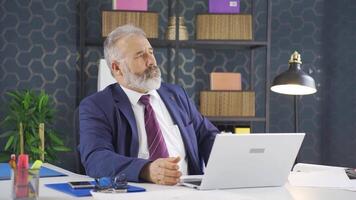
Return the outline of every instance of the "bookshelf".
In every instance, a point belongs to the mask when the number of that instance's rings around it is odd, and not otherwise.
[[[174,49],[175,54],[178,55],[181,50],[186,49],[216,49],[237,50],[241,49],[249,51],[249,73],[248,78],[249,86],[248,90],[255,90],[255,70],[254,62],[256,58],[255,51],[257,49],[263,49],[266,56],[264,62],[265,72],[264,76],[265,84],[264,83],[265,91],[263,91],[264,101],[264,114],[259,116],[251,117],[208,117],[215,125],[234,125],[248,125],[252,127],[252,123],[264,123],[264,131],[269,133],[269,105],[270,97],[269,93],[270,77],[269,71],[270,67],[271,26],[271,0],[267,0],[266,16],[265,40],[254,40],[254,32],[252,40],[193,40],[181,41],[177,39],[179,36],[178,25],[176,29],[176,40],[152,39],[148,39],[153,47],[162,48]],[[80,0],[79,10],[80,10],[80,21],[79,58],[79,64],[80,70],[79,77],[80,81],[79,86],[79,101],[85,96],[85,64],[84,60],[85,48],[89,46],[96,46],[101,47],[104,40],[103,38],[87,38],[86,29],[86,0]],[[180,7],[179,0],[168,0],[168,16],[173,16],[171,15],[179,16]],[[167,69],[174,69],[178,67],[180,62],[180,58],[169,53],[167,53],[168,60],[167,65]],[[255,5],[254,0],[249,0],[251,3],[251,13],[253,19],[254,16]],[[176,24],[178,24],[178,17],[176,19]],[[255,25],[253,20],[252,26],[254,27]],[[174,60],[170,61],[171,56]]]

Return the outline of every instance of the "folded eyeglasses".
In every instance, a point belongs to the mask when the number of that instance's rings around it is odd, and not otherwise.
[[[125,174],[120,174],[120,175],[113,177],[108,177],[96,178],[95,181],[95,186],[94,190],[95,192],[110,193],[120,193],[127,192],[128,185],[127,180],[127,178]]]

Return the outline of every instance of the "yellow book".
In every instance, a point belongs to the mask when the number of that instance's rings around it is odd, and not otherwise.
[[[249,134],[251,132],[250,127],[236,127],[235,130],[235,134]]]

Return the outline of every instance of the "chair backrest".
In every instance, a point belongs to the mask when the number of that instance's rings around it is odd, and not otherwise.
[[[105,59],[100,59],[100,61],[98,69],[97,89],[97,91],[101,91],[102,90],[109,85],[113,83],[117,82],[113,77],[111,74],[111,71],[107,65]]]

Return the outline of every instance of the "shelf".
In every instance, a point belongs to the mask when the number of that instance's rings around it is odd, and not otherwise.
[[[206,49],[212,48],[217,49],[230,49],[238,47],[249,48],[255,48],[267,46],[267,42],[265,41],[249,41],[229,40],[188,40],[184,41],[178,41],[177,45],[181,48],[185,48]],[[172,40],[150,39],[149,40],[150,42],[153,47],[163,48],[168,47],[172,47],[172,48],[176,45],[176,41]],[[86,45],[93,46],[102,46],[104,41],[104,39],[87,39],[86,41]]]
[[[229,49],[239,47],[251,48],[255,48],[267,46],[267,42],[265,41],[250,41],[230,40],[190,40],[186,41],[179,41],[179,46],[182,48],[190,48],[201,49],[199,48],[205,49],[210,48]]]
[[[207,117],[210,121],[215,122],[265,122],[266,120],[266,118],[264,117],[211,117],[209,116]]]
[[[149,39],[150,42],[153,47],[167,47],[172,46],[174,45],[174,41],[165,40],[155,39]],[[96,38],[88,38],[87,40],[86,38],[85,44],[88,46],[93,46],[102,47],[104,42],[105,38],[98,39]]]

